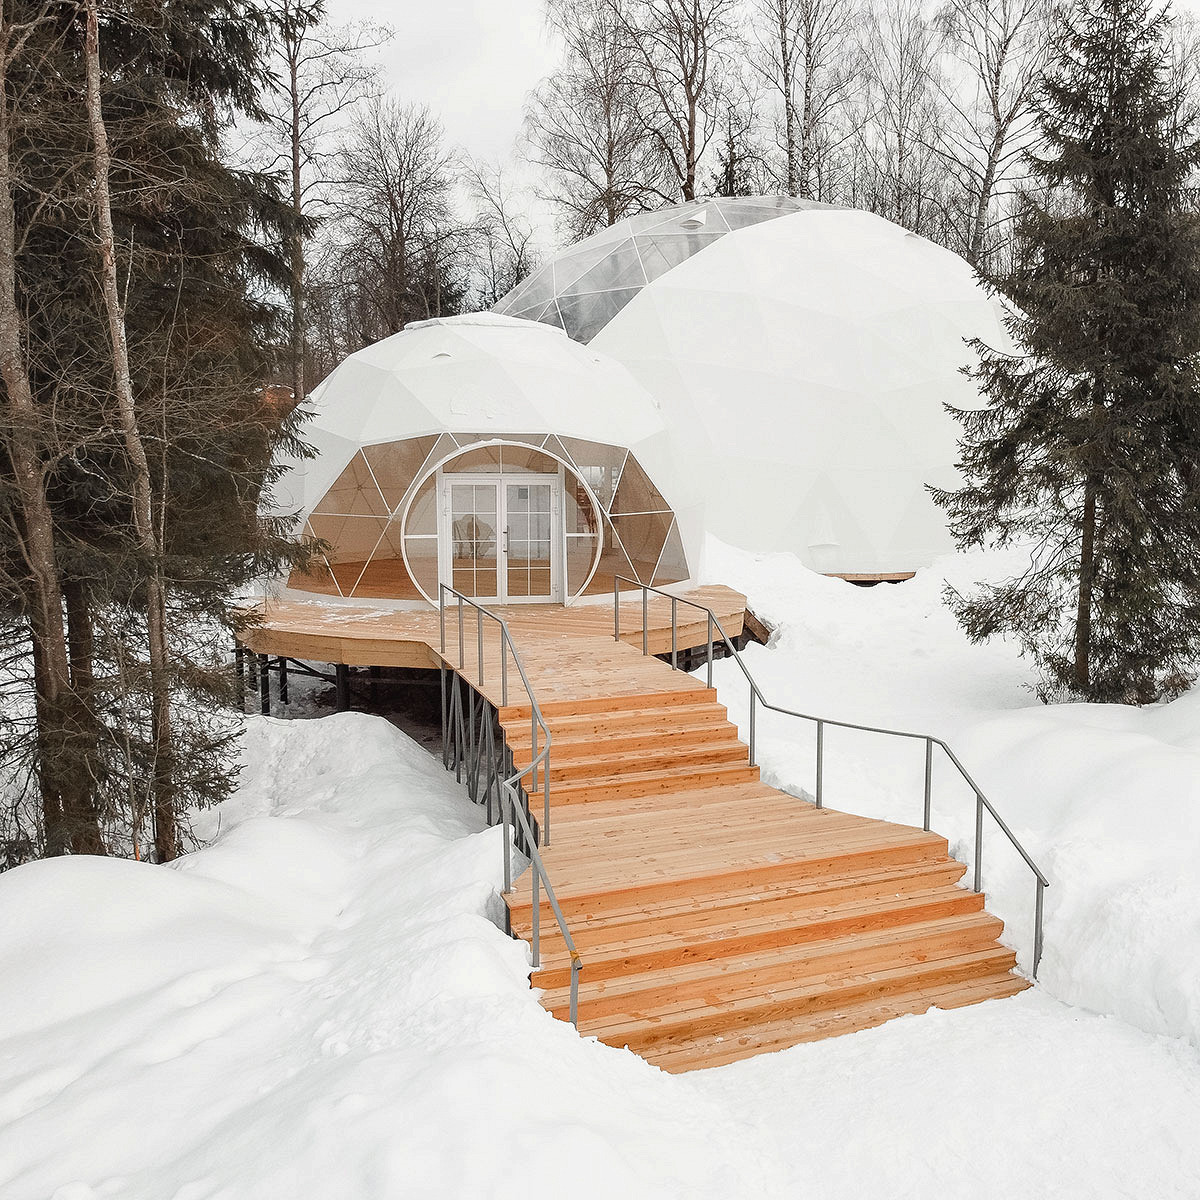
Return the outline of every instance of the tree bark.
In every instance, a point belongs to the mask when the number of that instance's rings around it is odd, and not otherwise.
[[[1087,696],[1090,691],[1091,677],[1090,673],[1092,618],[1092,605],[1095,568],[1096,490],[1095,480],[1090,475],[1085,484],[1084,504],[1081,534],[1081,546],[1074,654],[1075,685],[1080,695]]]
[[[293,53],[289,60],[289,79],[291,106],[291,148],[292,204],[295,227],[292,232],[290,253],[292,390],[294,405],[303,403],[305,384],[304,361],[304,282],[305,262],[303,236],[301,224],[303,213],[302,152],[300,132],[302,115],[297,62]]]
[[[39,416],[33,394],[22,336],[23,325],[17,299],[14,182],[10,151],[12,134],[7,69],[13,49],[14,24],[0,11],[0,377],[4,382],[8,403],[7,442],[21,524],[20,550],[28,576],[28,608],[35,670],[39,780],[46,854],[104,853],[104,845],[94,811],[70,763],[75,707],[70,675],[53,516],[46,490],[39,433]]]
[[[130,373],[124,317],[118,287],[110,188],[111,154],[101,105],[98,14],[96,0],[87,0],[87,28],[85,50],[87,83],[86,102],[93,147],[97,232],[101,254],[101,283],[113,355],[115,387],[120,427],[133,476],[132,503],[134,529],[144,562],[154,755],[153,801],[157,861],[169,861],[179,854],[179,839],[172,784],[169,653],[166,630],[165,585],[162,568],[162,554],[153,518],[151,474],[145,448],[138,425]]]

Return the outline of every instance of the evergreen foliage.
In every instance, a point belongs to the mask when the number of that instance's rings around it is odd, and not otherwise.
[[[1020,200],[1012,271],[982,278],[1006,303],[1015,353],[977,343],[978,366],[970,370],[988,403],[983,409],[956,413],[962,422],[961,463],[966,485],[957,491],[934,490],[960,546],[1032,544],[1030,566],[1020,577],[950,600],[972,641],[1012,633],[1039,665],[1044,700],[1067,695],[1097,701],[1144,703],[1182,690],[1195,672],[1200,651],[1200,232],[1188,182],[1200,161],[1194,130],[1183,127],[1181,102],[1169,70],[1169,15],[1146,0],[1077,0],[1059,16],[1055,57],[1044,84],[1038,111],[1042,150],[1028,160],[1036,185]]]
[[[221,0],[156,3],[131,0],[106,6],[102,17],[103,109],[113,156],[110,188],[137,417],[151,464],[153,516],[161,538],[171,640],[172,740],[164,753],[151,736],[144,620],[146,564],[133,530],[130,464],[114,418],[112,350],[101,302],[88,125],[84,102],[83,17],[77,3],[53,5],[20,60],[15,197],[20,238],[17,281],[55,526],[78,712],[64,769],[86,783],[88,805],[110,849],[138,848],[148,839],[147,800],[156,771],[167,770],[177,811],[221,800],[236,780],[232,751],[229,603],[246,582],[297,553],[285,528],[257,516],[259,498],[274,478],[271,457],[281,445],[297,451],[291,416],[265,405],[262,392],[287,317],[269,297],[288,280],[282,246],[291,216],[275,178],[231,167],[222,142],[237,115],[257,116],[259,91],[266,85],[267,21],[263,5]],[[20,551],[21,517],[1,488],[0,598],[15,636],[25,627],[26,570]],[[71,850],[73,843],[27,827],[17,832],[22,843]],[[35,745],[27,757],[40,770],[48,748]]]

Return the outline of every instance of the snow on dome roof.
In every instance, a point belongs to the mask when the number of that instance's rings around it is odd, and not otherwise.
[[[996,308],[960,257],[877,216],[846,208],[786,216],[734,232],[645,285],[597,335],[592,345],[625,364],[661,405],[676,461],[689,464],[676,506],[700,514],[705,529],[727,542],[754,551],[792,551],[812,568],[826,573],[880,575],[912,571],[953,548],[942,516],[924,485],[954,485],[959,426],[942,406],[977,407],[977,390],[959,371],[972,357],[963,339],[976,336],[999,348],[1009,345]]]
[[[562,251],[496,303],[493,312],[521,317],[563,328],[573,340],[587,344],[643,287],[731,232],[797,213],[831,208],[826,204],[784,196],[718,197],[684,203],[629,217]]]
[[[304,406],[313,413],[300,435],[318,451],[316,458],[292,463],[276,487],[277,508],[306,518],[360,447],[446,433],[467,433],[500,439],[508,435],[557,434],[634,449],[653,474],[666,431],[655,401],[624,367],[601,353],[571,341],[558,329],[512,317],[486,313],[419,322],[348,357],[312,391]]]

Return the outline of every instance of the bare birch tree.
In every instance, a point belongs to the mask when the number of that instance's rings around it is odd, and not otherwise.
[[[924,14],[921,0],[877,0],[866,22],[863,44],[864,86],[858,119],[861,149],[859,194],[856,202],[919,234],[944,242],[947,199],[947,170],[938,148],[944,116],[937,79],[937,39]]]
[[[835,129],[835,116],[854,91],[858,57],[854,39],[856,15],[855,0],[755,0],[753,21],[761,53],[756,56],[756,66],[779,98],[784,168],[781,181],[787,194],[813,199],[828,199],[820,185],[829,174],[818,160],[844,139],[845,133]]]
[[[334,134],[355,105],[376,91],[376,70],[364,56],[390,39],[391,31],[379,26],[328,27],[325,23],[325,0],[273,0],[270,7],[279,72],[275,85],[275,107],[268,109],[268,122],[284,146],[283,156],[288,166],[293,223],[289,248],[290,270],[290,364],[294,402],[301,405],[305,396],[305,284],[307,231],[312,227],[312,202],[320,197],[329,183]]]
[[[491,308],[538,265],[531,224],[519,208],[512,184],[501,165],[476,163],[469,167],[468,182],[476,208],[476,257],[480,279],[477,301],[479,308]]]
[[[628,47],[639,118],[661,153],[673,191],[663,199],[696,199],[701,160],[719,130],[724,111],[722,95],[737,43],[737,0],[610,0],[610,9],[618,21]]]
[[[166,626],[167,616],[161,532],[155,520],[149,460],[138,421],[131,376],[124,313],[119,291],[110,187],[111,158],[107,129],[102,111],[98,8],[96,0],[86,0],[86,100],[89,129],[92,137],[95,220],[101,260],[101,289],[111,346],[119,425],[132,475],[132,515],[137,544],[142,558],[146,596],[146,616],[152,712],[154,841],[158,862],[170,861],[181,852],[173,790],[171,715],[171,659]]]
[[[1006,192],[1011,197],[1015,172],[1033,134],[1033,101],[1049,49],[1047,0],[948,0],[936,17],[948,63],[935,82],[945,114],[938,146],[952,176],[956,201],[949,214],[955,239],[952,246],[975,265],[994,247],[996,228],[1005,215],[996,211]]]
[[[662,193],[662,157],[637,108],[633,85],[634,57],[615,0],[549,0],[547,21],[564,46],[564,63],[532,95],[526,109],[524,137],[532,161],[548,172],[549,184],[543,197],[557,210],[570,240],[583,238],[657,202]]]

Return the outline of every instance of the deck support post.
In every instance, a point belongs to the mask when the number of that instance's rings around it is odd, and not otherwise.
[[[235,637],[234,648],[234,656],[235,674],[238,699],[244,712],[246,693],[245,662],[245,652],[240,642]]]
[[[286,657],[280,655],[277,660],[279,679],[279,697],[280,703],[285,705],[289,703],[288,663]]]
[[[477,754],[475,688],[468,687],[468,701],[467,724],[468,733],[467,750],[467,785],[468,795],[472,802],[477,802]]]
[[[442,754],[443,767],[448,769],[449,761],[449,742],[448,738],[449,726],[449,713],[447,683],[447,670],[443,661],[440,670],[441,726]]]
[[[269,657],[265,654],[259,654],[258,658],[260,701],[260,710],[263,716],[270,716],[270,688]]]
[[[348,711],[349,706],[349,669],[347,664],[339,663],[335,665],[335,711],[340,712]]]

